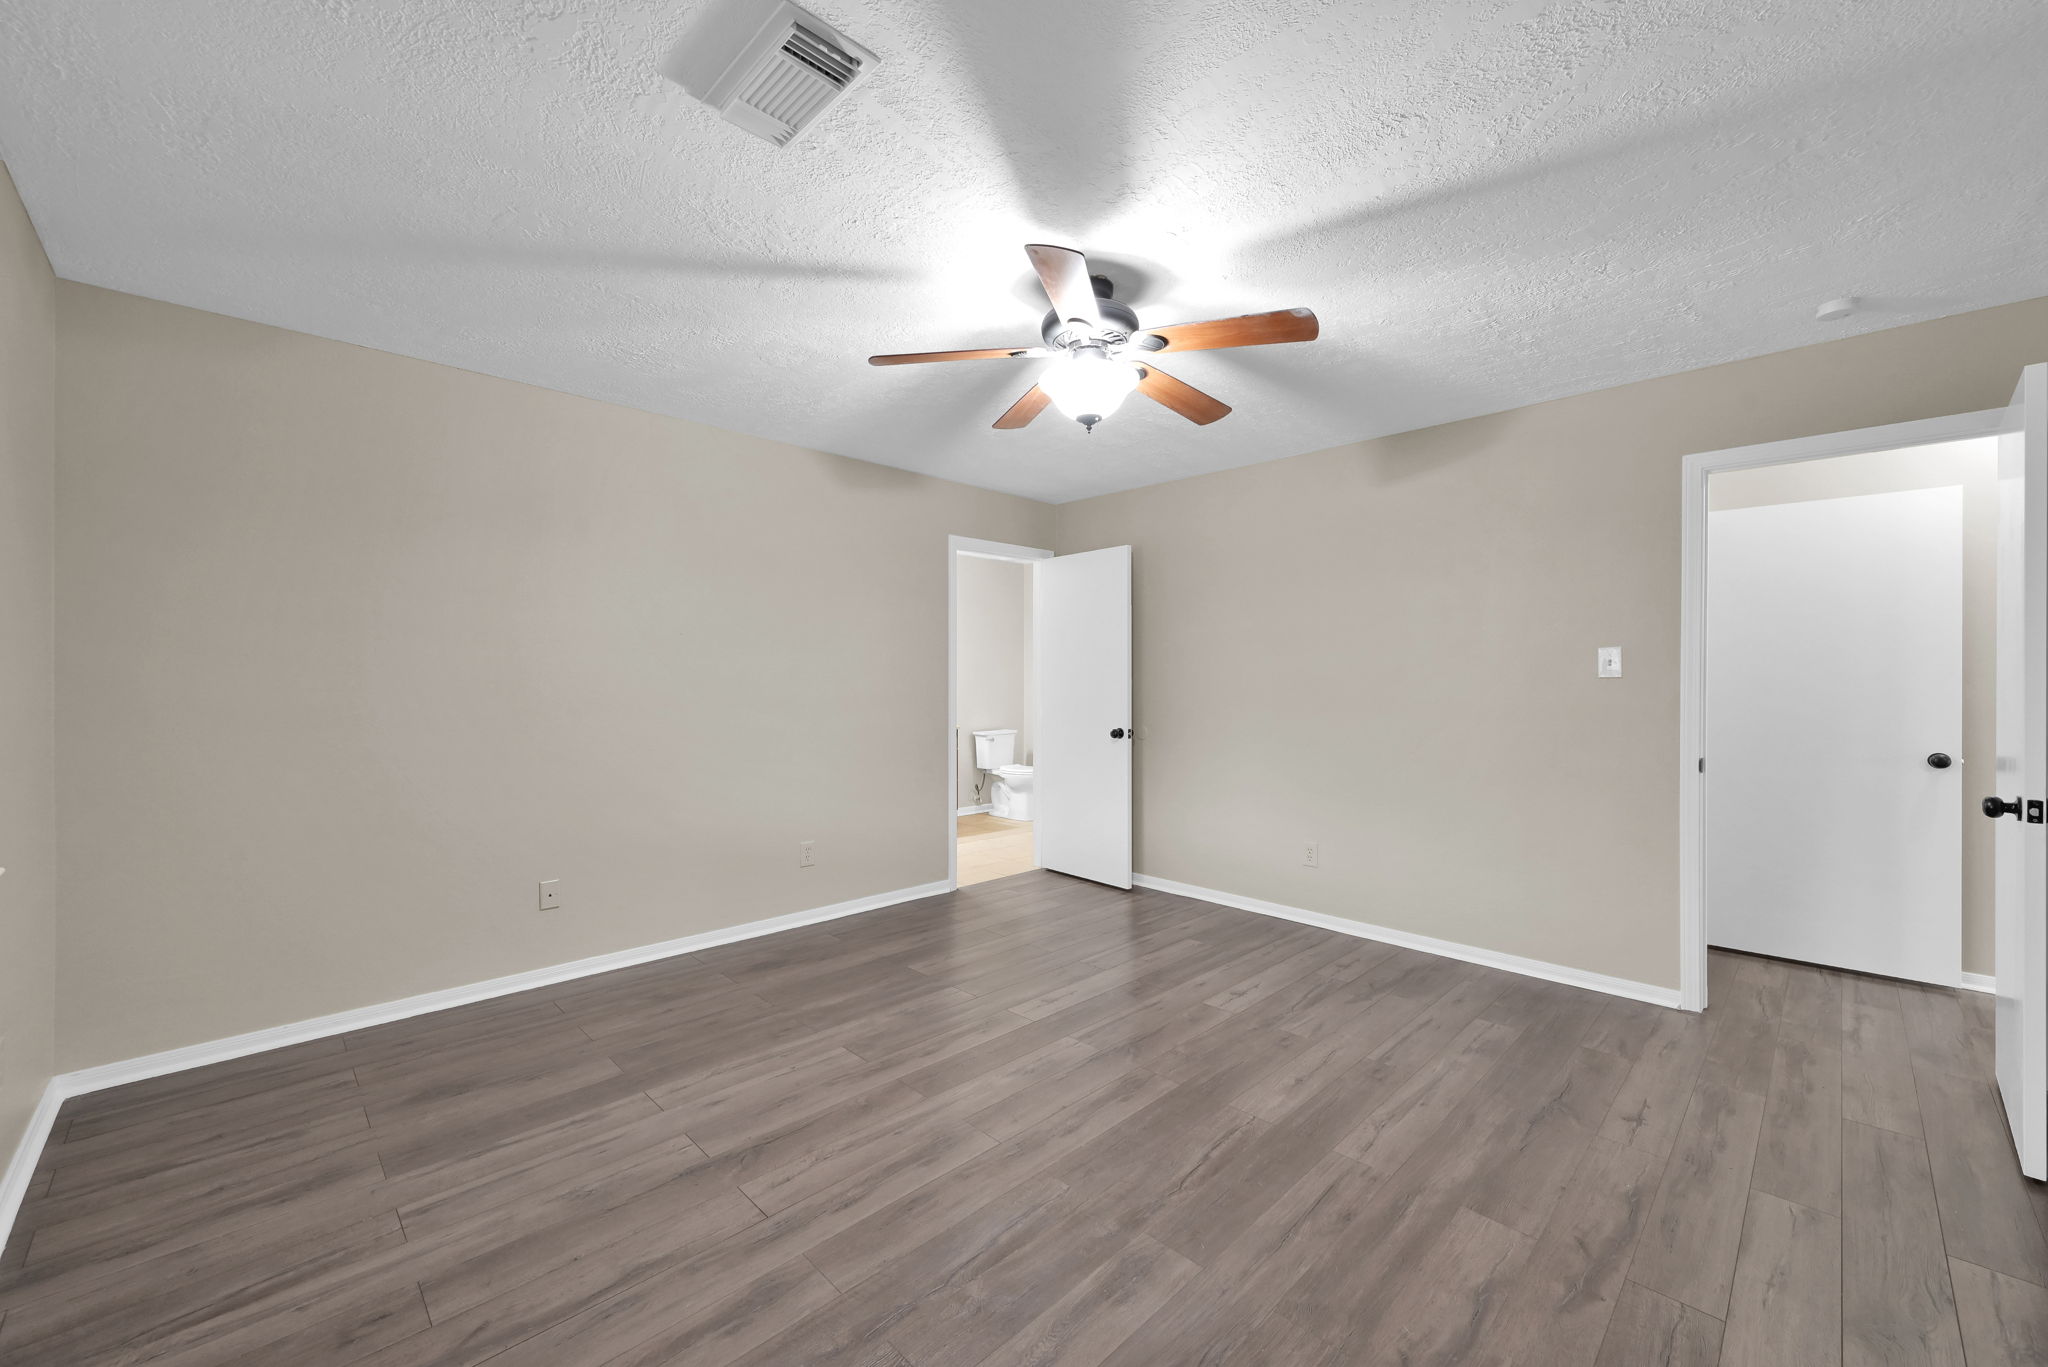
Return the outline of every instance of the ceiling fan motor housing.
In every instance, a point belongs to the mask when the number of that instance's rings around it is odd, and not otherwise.
[[[1047,346],[1063,350],[1082,345],[1095,344],[1113,348],[1125,346],[1139,330],[1137,316],[1128,305],[1102,294],[1099,287],[1096,305],[1101,322],[1093,329],[1062,319],[1057,310],[1049,310],[1042,321],[1041,334]]]

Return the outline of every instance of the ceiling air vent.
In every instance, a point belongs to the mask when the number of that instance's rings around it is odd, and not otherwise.
[[[829,105],[877,65],[874,54],[845,38],[826,24],[790,3],[777,3],[754,36],[710,88],[707,101],[729,121],[780,146],[788,144]]]

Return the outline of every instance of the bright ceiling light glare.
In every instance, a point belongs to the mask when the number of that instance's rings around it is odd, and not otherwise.
[[[1089,432],[1104,417],[1111,415],[1138,384],[1138,372],[1132,364],[1112,358],[1102,346],[1085,346],[1074,349],[1048,367],[1039,385],[1065,415],[1080,422]]]

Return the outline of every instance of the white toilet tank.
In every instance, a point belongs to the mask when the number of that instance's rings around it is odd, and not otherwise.
[[[976,768],[982,770],[992,770],[1015,762],[1016,729],[977,731],[973,733],[975,745]]]

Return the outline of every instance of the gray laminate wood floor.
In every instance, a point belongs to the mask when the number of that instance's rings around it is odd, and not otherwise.
[[[610,1367],[945,1367],[1416,1364],[2039,1364],[2048,1360],[2048,1196],[2016,1174],[1990,1081],[1987,999],[1731,956],[1715,958],[1712,1012],[1694,1017],[1150,892],[1125,894],[1034,872],[942,897],[84,1097],[67,1103],[0,1271],[0,1362],[14,1363]]]

